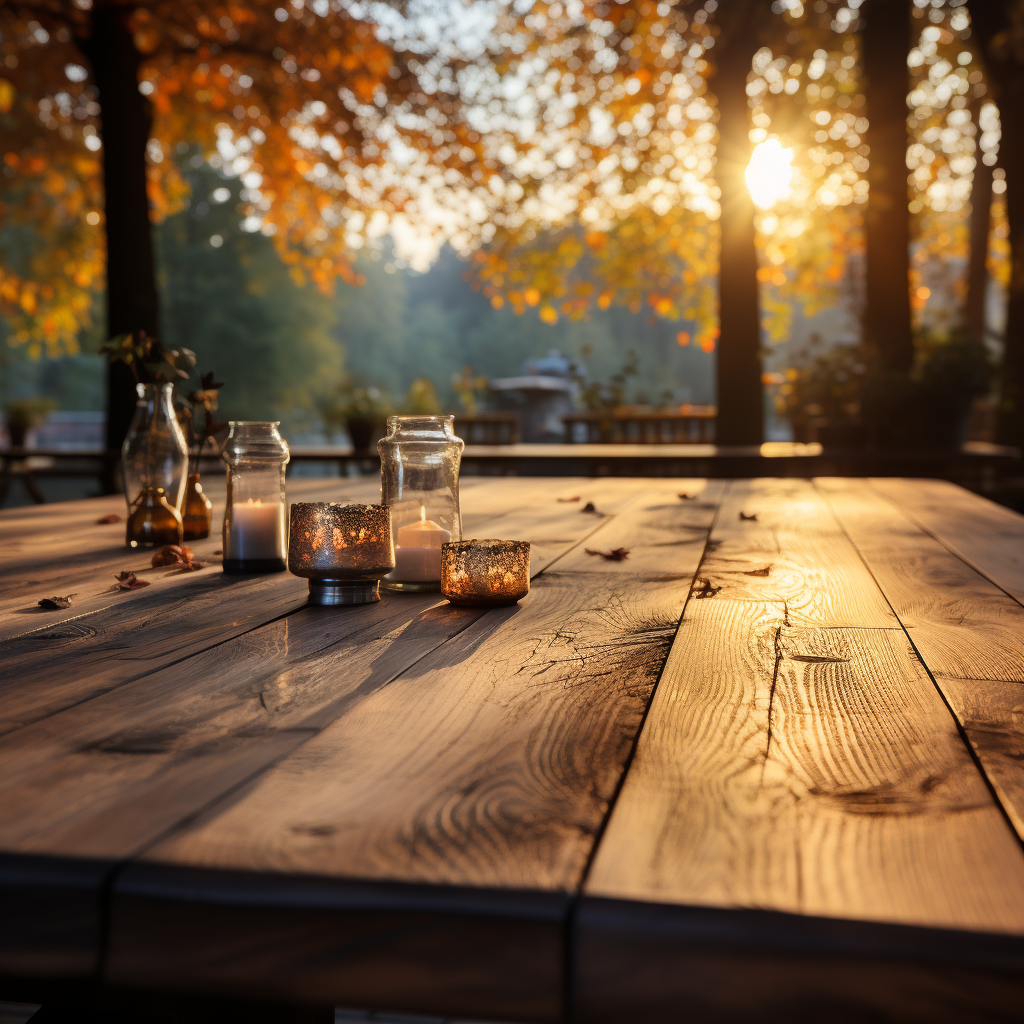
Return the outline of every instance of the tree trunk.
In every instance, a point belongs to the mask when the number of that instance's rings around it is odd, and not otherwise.
[[[720,445],[761,445],[764,415],[760,351],[761,337],[754,216],[754,205],[743,175],[751,155],[750,122],[746,85],[757,43],[753,30],[748,26],[722,32],[714,52],[717,68],[714,81],[719,113],[719,139],[715,174],[721,191],[721,244],[719,282],[719,328],[717,371],[718,412],[715,438]]]
[[[910,234],[906,157],[907,143],[907,58],[910,47],[910,5],[903,0],[868,0],[864,9],[865,27],[862,37],[869,128],[863,137],[869,148],[869,196],[865,218],[866,262],[866,297],[863,325],[864,340],[886,368],[897,371],[910,371],[914,357],[909,290],[909,256]]]
[[[971,5],[972,26],[984,55],[990,85],[1002,114],[1003,129],[999,152],[999,163],[1005,173],[1011,266],[997,424],[997,441],[1024,448],[1024,138],[1014,127],[1016,114],[1024,101],[1024,27],[1017,17],[1016,3],[1005,0],[986,0]]]
[[[986,337],[986,310],[987,288],[989,278],[987,264],[989,244],[992,195],[993,167],[984,163],[979,147],[972,185],[970,223],[970,247],[967,280],[967,295],[964,312],[964,327],[971,338],[981,343]],[[977,126],[981,104],[977,103],[973,111],[974,121]]]
[[[138,91],[138,74],[141,58],[125,21],[129,12],[119,4],[97,3],[92,19],[91,34],[81,45],[91,65],[101,108],[107,248],[107,311],[108,337],[141,331],[158,334],[158,298],[146,183],[147,179],[146,151],[151,125],[150,102]],[[118,466],[121,445],[129,429],[135,406],[134,380],[130,370],[119,362],[108,369],[106,440],[108,453],[107,490],[112,494],[120,489]]]
[[[1011,267],[1007,298],[1007,310],[1003,357],[1000,378],[1000,393],[997,426],[997,441],[1024,449],[1024,139],[1012,126],[1012,118],[1008,116],[1000,145],[999,162],[1005,172],[1006,188],[1005,194],[1011,252]],[[1016,110],[1024,100],[1024,69],[1019,68],[1014,100],[1007,100],[1003,110]]]

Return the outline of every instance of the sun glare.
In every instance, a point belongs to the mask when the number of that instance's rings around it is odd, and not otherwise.
[[[768,139],[755,146],[745,173],[745,180],[754,203],[762,209],[770,209],[777,201],[787,198],[791,193],[793,149],[783,148],[777,139]]]

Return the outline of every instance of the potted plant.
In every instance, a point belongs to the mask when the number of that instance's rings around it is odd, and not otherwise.
[[[349,377],[344,380],[328,403],[321,407],[321,416],[330,437],[338,427],[344,427],[349,435],[354,450],[358,452],[369,451],[375,434],[383,433],[389,411],[389,404],[384,393],[374,386],[366,386]]]
[[[56,407],[56,403],[49,399],[35,397],[31,398],[11,400],[3,409],[11,448],[25,448],[28,432],[41,424],[49,413]]]
[[[929,333],[918,338],[915,364],[910,372],[888,368],[866,344],[840,344],[824,350],[801,352],[802,364],[792,371],[789,386],[779,398],[780,410],[790,419],[796,439],[818,441],[826,448],[874,449],[957,448],[963,441],[970,408],[975,397],[986,392],[991,384],[991,362],[984,345],[958,331],[947,334]],[[815,347],[821,341],[811,338]]]

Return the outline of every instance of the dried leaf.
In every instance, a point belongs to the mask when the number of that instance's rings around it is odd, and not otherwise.
[[[185,562],[180,563],[178,567],[178,572],[183,573],[201,570],[205,567],[206,564],[198,561],[190,560]]]
[[[120,590],[128,591],[138,589],[150,585],[150,581],[138,579],[135,573],[130,571],[123,571],[115,575],[115,579]]]
[[[693,592],[695,598],[700,599],[711,598],[721,591],[722,587],[713,585],[707,577],[698,576],[695,581]]]
[[[597,556],[598,555],[606,560],[613,561],[624,561],[628,556],[630,550],[621,547],[607,552],[593,549],[585,549],[586,553]]]
[[[755,577],[768,577],[772,568],[772,564],[768,564],[762,568],[756,570],[744,571],[742,574]]]
[[[72,603],[71,599],[77,595],[71,594],[63,597],[56,596],[42,599],[38,601],[38,606],[49,610],[66,609],[70,607]]]
[[[757,513],[749,514],[740,511],[739,516],[740,521],[755,521],[759,518]]]
[[[151,563],[154,568],[193,562],[193,550],[183,545],[165,545],[153,554]]]
[[[122,516],[116,513],[110,513],[96,520],[96,525],[103,525],[114,524],[122,522],[123,520]]]
[[[569,497],[561,497],[557,498],[557,501],[563,503],[571,503],[580,501],[581,499],[579,495],[575,496]]]
[[[597,511],[595,506],[592,502],[588,502],[579,510],[584,513],[594,513]]]
[[[679,493],[678,498],[684,501],[690,500],[692,496],[688,494],[684,493]]]

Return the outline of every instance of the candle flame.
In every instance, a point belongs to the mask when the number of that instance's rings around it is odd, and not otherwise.
[[[425,510],[425,506],[421,503],[421,510],[420,521],[425,523],[426,519]]]
[[[249,505],[261,506],[263,501],[259,498],[255,499],[249,498],[246,503]]]

